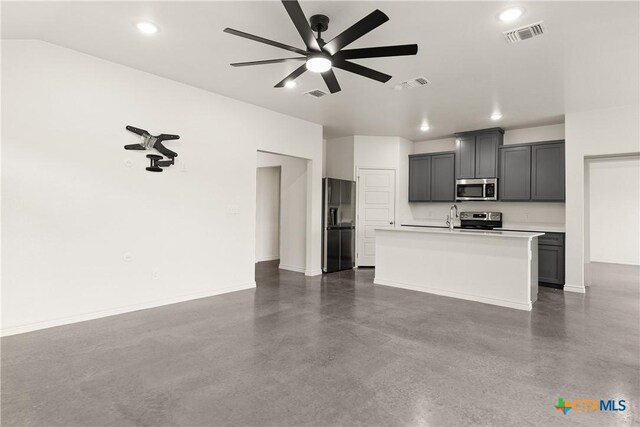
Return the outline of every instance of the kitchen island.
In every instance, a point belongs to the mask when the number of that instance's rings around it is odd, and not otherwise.
[[[538,288],[538,257],[537,238],[545,233],[455,229],[408,227],[376,229],[375,284],[386,285],[523,310],[531,310],[537,298]]]

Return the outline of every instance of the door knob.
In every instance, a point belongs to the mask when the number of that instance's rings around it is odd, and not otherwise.
[[[392,225],[395,223],[392,221],[388,223],[391,225]]]

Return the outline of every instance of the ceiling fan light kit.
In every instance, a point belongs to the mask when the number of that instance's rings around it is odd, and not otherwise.
[[[324,55],[320,54],[318,55],[309,57],[306,62],[306,67],[308,71],[319,73],[325,72],[330,70],[332,66],[332,62],[330,58]]]
[[[234,67],[250,66],[297,61],[306,61],[274,86],[278,88],[285,87],[292,87],[290,83],[306,71],[320,73],[328,88],[331,93],[339,92],[341,88],[334,73],[333,68],[337,68],[384,83],[391,79],[391,76],[350,61],[350,59],[361,59],[393,56],[416,55],[418,50],[417,44],[376,47],[342,50],[348,45],[389,20],[388,16],[379,10],[374,11],[326,43],[321,37],[322,33],[328,30],[329,19],[326,15],[316,14],[307,20],[297,0],[281,0],[284,7],[305,44],[306,50],[301,49],[278,42],[230,28],[225,28],[224,32],[283,49],[301,55],[300,57],[286,58],[246,62],[232,63]]]

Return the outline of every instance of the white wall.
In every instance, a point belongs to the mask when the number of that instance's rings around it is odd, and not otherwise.
[[[408,156],[412,150],[412,142],[401,137],[373,136],[366,136],[356,135],[354,138],[354,161],[355,173],[361,168],[384,168],[393,169],[396,171],[395,198],[395,219],[396,223],[401,223],[403,219],[410,215],[409,211],[408,194]],[[355,175],[353,179],[358,179]]]
[[[328,140],[324,139],[322,141],[322,157],[323,161],[322,172],[322,176],[323,178],[326,177],[326,167],[327,145],[327,141]]]
[[[502,212],[505,226],[515,227],[522,226],[563,228],[565,221],[565,203],[497,202],[456,202],[461,211],[478,210],[494,210]],[[504,145],[553,140],[560,140],[565,138],[564,124],[551,125],[511,130],[504,131]],[[404,219],[405,223],[422,224],[443,223],[449,213],[450,202],[446,203],[409,203],[411,215]],[[414,143],[413,154],[447,151],[455,151],[457,141],[453,137],[429,141],[421,141]]]
[[[589,198],[590,261],[637,265],[640,264],[640,158],[636,157],[626,158],[599,159],[588,162],[589,190]]]
[[[589,285],[588,264],[584,261],[589,260],[588,247],[588,223],[585,219],[585,156],[602,156],[615,154],[640,152],[640,109],[638,104],[603,109],[566,113],[566,136],[566,269],[565,291],[585,292],[585,284]]]
[[[256,151],[261,150],[310,159],[308,165],[306,273],[320,274],[321,223],[322,130],[320,126],[40,41],[2,41],[2,245],[2,331],[4,335],[242,289],[254,287]],[[166,145],[179,153],[177,164],[161,173],[145,172],[145,153],[125,151],[122,146],[139,140],[124,128],[129,124],[148,129],[153,133],[178,133],[182,138]]]
[[[327,140],[325,145],[326,149],[325,160],[325,177],[347,180],[353,180],[354,172],[354,136],[338,138]]]
[[[354,138],[354,163],[356,168],[398,168],[399,143],[402,138],[398,137],[374,136],[366,136],[356,135]]]
[[[281,169],[280,181],[280,255],[280,268],[298,272],[306,272],[306,226],[307,208],[306,204],[307,190],[307,160],[268,153],[258,152],[258,167],[277,166]]]
[[[449,137],[451,138],[446,138],[434,140],[430,140],[418,141],[414,143],[413,148],[413,154],[417,154],[438,152],[451,151],[455,151],[456,145],[456,137]]]
[[[555,124],[549,125],[525,128],[518,129],[506,130],[504,134],[504,145],[527,143],[554,140],[560,140],[565,138],[565,124]],[[447,151],[455,151],[456,145],[456,137],[451,137],[442,139],[418,141],[414,143],[414,154]]]
[[[559,124],[542,126],[509,130],[505,131],[504,138],[504,143],[505,145],[526,143],[564,139],[565,135],[565,124]]]
[[[279,259],[280,253],[280,177],[281,167],[258,167],[256,179],[256,262],[268,261]],[[303,198],[303,203],[306,203],[306,198]]]
[[[409,197],[408,191],[409,183],[409,176],[408,172],[409,166],[409,155],[413,153],[414,145],[412,141],[403,138],[399,138],[398,149],[398,188],[397,195],[398,205],[396,222],[401,224],[406,221],[411,221],[413,218],[413,214],[411,210],[411,205],[408,201]]]

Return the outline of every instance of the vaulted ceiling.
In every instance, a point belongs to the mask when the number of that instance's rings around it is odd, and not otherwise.
[[[226,26],[302,48],[304,44],[280,2],[271,1],[245,2],[2,2],[2,37],[6,39],[39,39],[323,125],[326,138],[347,135],[399,135],[416,141],[447,136],[454,132],[499,125],[507,129],[562,122],[566,111],[591,109],[638,102],[639,46],[639,2],[520,2],[526,13],[514,23],[503,23],[496,15],[512,2],[377,2],[301,1],[306,17],[319,13],[328,15],[331,21],[323,37],[327,41],[375,9],[381,9],[391,20],[353,43],[349,48],[411,43],[420,45],[416,56],[354,60],[394,76],[386,85],[336,69],[342,91],[317,99],[301,94],[314,88],[328,92],[319,74],[303,73],[294,89],[274,89],[274,85],[299,66],[298,62],[234,68],[228,63],[292,56],[283,50],[223,33]],[[502,31],[543,20],[549,32],[540,37],[512,44],[503,39]],[[400,81],[424,75],[431,83],[427,86],[401,91],[393,89]],[[156,23],[161,30],[151,37],[140,34],[134,25],[141,19]],[[504,116],[497,123],[488,118],[496,110]],[[431,127],[426,133],[418,129],[424,121]]]

